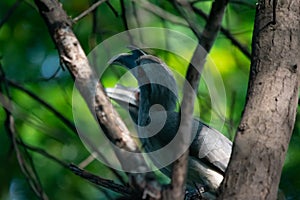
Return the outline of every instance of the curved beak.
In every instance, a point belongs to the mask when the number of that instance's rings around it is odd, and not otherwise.
[[[105,90],[108,96],[109,97],[114,100],[123,107],[125,107],[129,105],[130,107],[138,110],[139,102],[139,89],[133,88],[125,87],[121,85],[117,85],[113,88],[106,88]],[[120,65],[128,69],[132,69],[137,66],[136,62],[142,55],[146,55],[146,53],[136,47],[133,46],[129,46],[128,48],[132,51],[129,53],[122,53],[115,56],[111,58],[108,62],[109,65],[114,64]]]
[[[114,100],[123,107],[125,107],[129,105],[130,107],[134,107],[138,108],[139,104],[139,89],[135,88],[126,87],[118,84],[113,88],[105,88],[105,90],[107,94],[107,96],[113,100]]]
[[[125,87],[121,85],[117,85],[113,88],[106,88],[105,90],[107,94],[107,95],[110,99],[114,100],[122,107],[126,110],[128,110],[133,120],[137,123],[139,108],[139,89]]]

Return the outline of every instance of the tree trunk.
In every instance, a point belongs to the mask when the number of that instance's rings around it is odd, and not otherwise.
[[[276,0],[270,1],[264,0],[260,0],[257,9],[253,36],[251,69],[248,90],[246,106],[235,139],[232,156],[221,188],[220,199],[252,199],[276,199],[281,172],[295,120],[299,87],[300,45],[300,1],[296,0]]]

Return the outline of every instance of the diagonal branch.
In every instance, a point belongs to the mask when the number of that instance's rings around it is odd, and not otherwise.
[[[58,111],[48,103],[42,99],[37,95],[35,94],[31,91],[21,85],[10,80],[6,79],[7,83],[13,87],[25,93],[33,99],[40,103],[41,104],[51,112],[58,118],[73,132],[77,135],[77,131],[75,125],[68,119],[64,116]]]
[[[135,141],[130,137],[130,133],[118,114],[114,109],[110,101],[104,92],[101,84],[99,83],[98,78],[91,67],[85,54],[79,42],[71,29],[72,24],[69,18],[63,9],[61,4],[55,0],[35,0],[35,3],[39,9],[40,13],[47,25],[49,32],[58,51],[61,59],[71,74],[75,81],[75,84],[88,106],[91,112],[94,112],[99,123],[103,131],[113,144],[120,150],[116,152],[117,157],[125,171],[129,172],[131,183],[132,185],[141,190],[147,189],[151,190],[151,194],[156,197],[159,197],[160,192],[160,187],[154,179],[155,174],[151,172],[143,174],[139,173],[130,173],[133,169],[139,172],[145,172],[150,170],[141,154]]]
[[[74,22],[72,23],[76,23],[81,19],[93,11],[100,5],[105,2],[109,0],[100,0],[98,1],[91,6],[86,10],[84,11],[79,15],[72,20]]]
[[[222,26],[221,25],[220,32],[223,34],[231,41],[233,45],[235,45],[249,60],[251,57],[251,53],[247,50],[245,46],[244,46],[238,41],[237,40],[230,32],[230,31]],[[202,11],[202,10],[198,8],[193,5],[192,7],[193,11],[199,15],[201,17],[207,21],[208,19],[208,15]]]
[[[22,2],[24,0],[17,0],[13,5],[7,12],[4,16],[2,20],[0,20],[0,28],[2,27],[14,12]]]
[[[189,27],[189,24],[183,19],[165,10],[164,10],[158,6],[147,1],[137,0],[131,0],[134,2],[138,3],[139,6],[148,11],[154,14],[162,19],[166,20],[178,25],[182,26]],[[234,46],[235,46],[249,59],[251,58],[251,54],[247,48],[240,43],[233,35],[229,30],[222,26],[221,26],[220,30],[222,34],[230,40]],[[206,21],[208,20],[208,15],[198,8],[191,2],[190,3],[191,7],[194,12]],[[175,4],[174,3],[173,0],[171,3]]]
[[[207,21],[206,25],[204,29],[201,33],[197,26],[196,22],[194,21],[194,17],[189,14],[192,9],[187,1],[182,1],[174,2],[176,7],[181,13],[184,17],[197,37],[199,42],[199,44],[195,51],[187,71],[186,78],[187,82],[185,82],[184,88],[184,94],[183,99],[181,105],[182,121],[179,128],[178,133],[181,138],[182,136],[182,142],[178,148],[185,149],[191,138],[192,122],[192,117],[194,106],[195,95],[194,94],[197,90],[199,84],[200,78],[200,74],[204,66],[206,57],[212,46],[216,38],[219,31],[226,6],[228,2],[227,0],[213,2],[209,17]],[[179,159],[175,161],[173,168],[171,185],[172,189],[168,195],[172,196],[172,199],[183,199],[184,195],[184,187],[186,179],[187,171],[187,167],[189,151],[187,150]],[[184,6],[187,10],[183,9]],[[192,87],[192,90],[188,88]]]
[[[188,26],[188,25],[185,20],[180,17],[177,16],[169,12],[154,4],[149,1],[139,0],[131,0],[136,3],[142,8],[156,15],[161,18],[169,21],[175,24],[183,26]]]
[[[85,171],[73,164],[69,164],[48,153],[48,152],[43,149],[27,144],[20,140],[17,140],[17,144],[23,147],[28,150],[32,151],[41,155],[55,162],[61,166],[71,171],[77,175],[91,182],[97,186],[100,186],[114,191],[127,196],[132,193],[133,193],[131,189],[119,184],[117,184],[110,180],[106,179],[100,177]],[[108,195],[104,193],[105,190],[101,191],[107,196]],[[123,191],[126,190],[125,192]]]
[[[12,81],[4,77],[3,76],[3,80],[9,85],[25,93],[45,107],[57,117],[77,135],[78,135],[77,130],[74,124],[53,107],[38,96],[36,94],[24,87],[19,84]],[[21,145],[26,148],[39,153],[46,156],[46,157],[54,160],[58,162],[59,162],[59,160],[55,160],[55,158],[50,155],[47,155],[42,149],[38,149],[24,143],[20,140],[16,142],[20,145]],[[118,179],[121,183],[125,184],[125,182],[122,177],[115,169],[111,168],[109,168],[112,172]],[[101,157],[101,159],[106,160],[106,163],[109,163],[106,158],[106,157],[101,154],[101,153],[97,151],[97,155]],[[6,100],[6,98],[3,98],[0,102]],[[5,108],[9,108],[7,104]],[[90,156],[94,158],[92,154]],[[0,94],[0,98],[1,100],[1,96]]]
[[[23,150],[25,151],[25,155],[24,156],[21,150],[20,151],[17,141],[21,139],[19,139],[15,129],[15,121],[13,116],[9,110],[5,107],[3,107],[6,114],[5,124],[5,128],[12,142],[12,146],[16,153],[16,156],[21,170],[23,174],[26,178],[29,184],[36,196],[43,200],[48,200],[48,198],[42,187],[38,174],[37,174],[32,162],[31,158],[27,151],[27,149]],[[8,88],[7,83],[5,80],[5,74],[1,64],[0,62],[0,78],[4,80],[4,81],[0,83],[4,83],[2,88],[0,84],[0,94],[6,92],[8,97],[5,104],[7,104],[10,108],[12,103]],[[27,162],[26,158],[30,160]]]
[[[68,167],[73,173],[87,180],[92,183],[102,187],[107,188],[118,193],[126,196],[130,196],[134,194],[134,192],[131,188],[115,183],[111,180],[105,179],[90,173],[89,172],[82,169],[73,164],[70,164]]]

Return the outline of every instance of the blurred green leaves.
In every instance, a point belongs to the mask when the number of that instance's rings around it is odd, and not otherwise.
[[[61,69],[58,54],[48,32],[47,28],[36,9],[32,0],[22,1],[0,28],[0,49],[1,61],[7,78],[18,83],[36,94],[72,122],[73,121],[72,102],[73,81],[68,72]],[[78,137],[60,120],[50,111],[23,92],[13,87],[9,87],[10,94],[14,102],[22,112],[15,116],[17,132],[24,142],[43,149],[63,161],[79,164],[91,155],[85,148]],[[241,117],[245,102],[248,81],[250,61],[227,37],[220,33],[209,56],[221,74],[226,89],[226,116],[221,116],[226,119],[225,126],[221,131],[232,139]],[[43,186],[50,199],[106,199],[117,195],[109,190],[107,194],[78,177],[65,168],[37,153],[29,151]],[[122,9],[119,1],[109,1],[118,15],[105,3],[99,6],[96,12],[87,16],[74,25],[74,30],[87,54],[100,42],[113,35],[126,30],[122,18]],[[5,114],[4,110],[0,108],[0,172],[0,199],[36,199],[35,195],[29,188],[25,178],[21,172],[4,126]],[[222,25],[250,52],[251,40],[255,10],[255,1],[231,1]],[[280,187],[289,199],[300,199],[300,177],[298,171],[300,164],[300,131],[299,114],[298,114],[294,132],[289,149],[282,175]],[[170,28],[195,38],[188,27],[176,24],[154,14],[134,1],[126,0],[125,5],[126,18],[129,28],[133,28],[150,26]],[[198,98],[200,107],[194,112],[206,122],[214,114],[210,107],[211,101],[208,96],[207,87],[203,81],[200,84]],[[170,67],[174,71],[184,76],[188,63],[176,56],[164,51],[152,49],[151,52],[163,59]],[[72,19],[90,6],[95,1],[78,1],[62,0],[61,3],[68,14]],[[112,87],[126,71],[117,67],[107,70],[101,80],[106,87]],[[111,171],[95,159],[86,169],[105,178],[117,180]],[[180,18],[180,15],[168,1],[150,0],[151,3]],[[10,0],[1,0],[0,5],[0,20],[4,19],[14,2]],[[193,5],[208,14],[211,3],[210,1],[199,1]],[[200,27],[204,27],[206,21],[198,15],[196,19]],[[128,86],[136,86],[136,81],[123,83]],[[181,56],[192,55],[193,51]]]

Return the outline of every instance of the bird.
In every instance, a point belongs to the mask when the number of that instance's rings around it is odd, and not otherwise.
[[[146,152],[155,152],[169,144],[176,136],[180,124],[181,118],[180,114],[176,110],[176,106],[178,102],[178,94],[176,81],[170,69],[162,60],[155,56],[146,53],[138,48],[134,48],[128,53],[122,53],[115,56],[107,63],[110,65],[119,65],[124,67],[130,71],[138,81],[138,89],[125,87],[118,85],[114,88],[107,88],[106,91],[108,96],[124,107],[129,107],[129,112],[133,120],[138,126],[138,134]],[[223,179],[225,171],[228,165],[231,154],[232,146],[232,142],[220,132],[202,122],[198,119],[194,118],[192,124],[192,131],[193,139],[190,144],[189,149],[188,167],[187,184],[191,187],[196,185],[201,187],[203,194],[214,198]],[[157,168],[159,168],[166,176],[171,177],[171,164],[167,166],[161,165],[159,155],[149,157]],[[166,155],[174,153],[172,148]],[[152,132],[155,132],[154,136]]]

